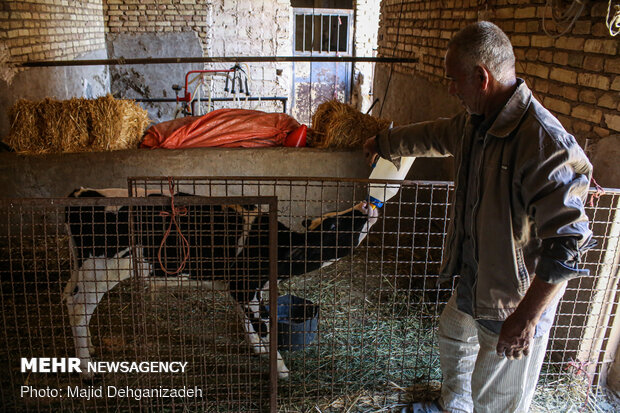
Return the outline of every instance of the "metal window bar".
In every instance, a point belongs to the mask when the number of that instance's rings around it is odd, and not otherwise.
[[[457,284],[437,284],[453,189],[451,182],[404,181],[398,196],[387,202],[380,218],[362,244],[352,249],[350,256],[319,270],[279,284],[280,294],[293,293],[311,300],[319,305],[321,313],[316,342],[302,353],[289,352],[284,357],[291,371],[291,381],[279,381],[279,408],[297,409],[351,406],[347,401],[359,396],[358,409],[396,405],[413,392],[419,394],[436,392],[441,380],[435,332],[440,312]],[[618,304],[618,288],[620,213],[620,190],[608,188],[604,194],[586,207],[598,245],[584,256],[581,266],[590,269],[591,274],[570,281],[559,307],[540,378],[534,404],[546,402],[540,395],[554,399],[555,408],[575,407],[602,394],[607,369],[613,359],[618,332],[613,328]],[[205,195],[271,195],[279,198],[279,220],[288,226],[300,228],[299,223],[330,211],[345,209],[366,198],[368,184],[390,182],[349,179],[268,177],[175,177],[175,185]],[[129,180],[130,190],[165,188],[166,179],[155,177],[136,177]]]
[[[132,410],[159,411],[179,408],[194,411],[275,411],[277,398],[277,341],[271,341],[269,355],[259,356],[252,352],[232,293],[246,294],[244,274],[257,261],[248,254],[227,257],[217,252],[238,248],[234,238],[225,237],[242,233],[239,221],[265,218],[267,225],[256,234],[269,253],[258,258],[274,264],[277,200],[272,197],[217,197],[175,197],[175,206],[187,209],[177,217],[181,230],[190,242],[190,255],[185,259],[189,275],[160,278],[146,277],[145,267],[158,268],[156,249],[168,223],[170,204],[169,197],[122,198],[0,199],[0,303],[1,307],[0,363],[6,373],[0,377],[0,400],[7,411],[87,411]],[[21,372],[21,358],[52,357],[65,359],[76,357],[77,339],[85,338],[84,333],[73,334],[72,327],[89,326],[95,350],[90,362],[118,362],[171,361],[188,362],[184,373],[102,373],[92,382],[82,382],[79,374],[62,372],[43,373]],[[164,244],[162,258],[165,268],[177,268],[181,263],[179,237],[172,233]],[[163,389],[201,389],[201,396],[141,397],[136,391]],[[102,294],[90,321],[70,322],[68,300],[73,305],[75,317],[87,316],[84,305],[96,302],[93,295]],[[276,306],[269,309],[271,331],[277,338]],[[116,390],[132,389],[134,396],[106,396]],[[62,292],[71,277],[78,280],[69,291],[69,300]],[[271,284],[275,286],[275,266],[271,264],[266,267]],[[130,274],[130,280],[113,289],[121,273]],[[256,205],[256,210],[248,211],[223,205]],[[229,288],[221,291],[211,288],[218,281]],[[92,253],[103,258],[88,258],[87,253]],[[275,301],[275,291],[273,287],[270,298]],[[159,291],[161,286],[174,287]]]

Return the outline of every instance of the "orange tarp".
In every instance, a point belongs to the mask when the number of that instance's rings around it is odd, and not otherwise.
[[[254,147],[277,146],[282,144],[288,133],[298,128],[300,124],[293,118],[283,113],[268,113],[259,111],[240,109],[219,109],[199,117],[186,117],[156,124],[148,129],[140,146],[142,148],[164,148],[168,149],[206,147]]]

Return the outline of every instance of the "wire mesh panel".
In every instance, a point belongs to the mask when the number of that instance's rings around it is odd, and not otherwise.
[[[379,210],[364,203],[370,181],[317,178],[132,178],[129,192],[140,197],[2,201],[0,212],[0,255],[2,322],[0,361],[4,367],[0,402],[10,410],[113,410],[262,411],[277,408],[281,411],[373,411],[394,409],[410,398],[428,398],[442,383],[435,335],[439,316],[455,285],[437,284],[453,187],[447,182],[404,182],[397,196]],[[591,274],[571,281],[558,310],[534,404],[533,411],[569,410],[600,394],[609,362],[613,359],[618,333],[616,329],[620,221],[618,214],[620,191],[608,190],[586,207],[598,245],[586,254],[582,264]],[[148,194],[169,194],[171,183],[179,193],[211,197],[143,197]],[[83,374],[65,372],[76,361]]]
[[[589,275],[579,277],[568,282],[566,291],[558,307],[554,327],[551,331],[547,353],[539,384],[539,392],[546,393],[548,400],[560,406],[565,406],[568,393],[573,399],[584,401],[591,395],[595,396],[601,392],[608,369],[613,361],[618,343],[618,326],[614,327],[620,299],[618,295],[620,259],[620,191],[616,189],[606,189],[604,194],[591,189],[586,206],[586,210],[597,245],[586,253],[582,260],[580,267],[589,270]]]
[[[438,275],[449,217],[453,185],[446,182],[415,182],[405,181],[396,197],[387,202],[361,242],[357,245],[358,233],[341,223],[334,227],[320,227],[324,233],[346,234],[349,239],[338,241],[346,253],[335,261],[324,252],[329,244],[324,235],[321,239],[320,269],[308,264],[317,258],[300,255],[308,267],[304,273],[284,276],[279,268],[279,297],[299,297],[318,309],[317,326],[305,324],[312,340],[294,349],[283,348],[281,354],[290,372],[288,380],[278,380],[278,406],[281,411],[301,411],[317,408],[321,411],[372,411],[396,408],[409,398],[432,398],[441,381],[436,335],[439,315],[457,283],[438,284]],[[598,246],[587,253],[581,265],[590,270],[590,276],[571,281],[560,304],[532,411],[552,411],[577,407],[602,392],[601,379],[614,354],[615,332],[612,328],[617,307],[618,240],[619,220],[618,213],[619,191],[609,190],[586,208]],[[290,230],[305,233],[313,230],[311,223],[327,213],[348,211],[366,198],[369,184],[387,184],[381,181],[316,178],[216,178],[176,177],[173,183],[185,192],[210,196],[265,195],[278,197],[279,237]],[[129,179],[130,191],[135,195],[143,194],[145,190],[164,190],[168,185],[168,178],[143,177]],[[290,242],[278,246],[280,264],[291,265],[292,259],[281,254],[298,246]]]
[[[316,406],[322,411],[344,411],[357,399],[351,411],[398,405],[405,389],[413,385],[421,391],[427,392],[437,388],[441,379],[435,336],[438,316],[451,293],[452,285],[438,285],[438,272],[447,224],[452,184],[443,182],[409,183],[403,185],[398,195],[381,210],[371,210],[366,218],[367,228],[357,227],[345,219],[368,195],[368,181],[350,180],[275,178],[174,178],[174,186],[185,192],[211,196],[232,195],[265,195],[278,197],[278,220],[279,300],[299,297],[307,305],[318,309],[316,328],[310,322],[302,327],[312,339],[293,349],[281,346],[281,354],[290,372],[289,379],[278,381],[278,404],[281,411],[305,411]],[[130,181],[130,191],[138,196],[152,190],[166,190],[168,179],[136,178]],[[299,246],[288,235],[291,231],[306,234],[321,230],[321,238],[303,237]],[[303,261],[305,267],[298,271],[288,271],[297,259]],[[329,253],[335,242],[342,253],[337,260]],[[318,255],[293,253],[318,246]],[[335,214],[343,219],[328,225],[325,218]]]
[[[114,410],[175,411],[264,411],[275,409],[277,366],[276,342],[269,344],[268,330],[277,335],[276,309],[254,309],[250,304],[266,282],[276,283],[275,260],[276,200],[272,197],[215,198],[189,197],[110,198],[88,191],[77,194],[78,199],[3,200],[0,204],[0,297],[2,309],[2,332],[0,338],[0,362],[3,367],[0,400],[5,411],[103,411]],[[252,248],[243,248],[252,223]]]

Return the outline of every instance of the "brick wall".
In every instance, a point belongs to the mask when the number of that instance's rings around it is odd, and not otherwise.
[[[137,33],[196,32],[202,41],[206,55],[221,56],[243,55],[250,56],[283,54],[279,49],[285,49],[290,54],[291,50],[289,25],[290,1],[284,0],[245,1],[238,0],[105,0],[103,8],[106,32],[128,34]],[[182,56],[182,46],[177,55]]]
[[[494,22],[507,33],[513,44],[517,60],[517,74],[525,79],[537,98],[558,117],[565,127],[579,138],[599,138],[620,132],[620,76],[619,39],[610,36],[605,26],[607,1],[589,2],[572,30],[557,39],[553,39],[545,34],[542,27],[542,16],[551,12],[545,8],[546,0],[497,0],[491,1],[467,0],[447,0],[439,1],[383,0],[379,38],[379,56],[416,57],[421,60],[415,64],[393,66],[396,72],[418,76],[437,84],[444,84],[443,60],[447,44],[452,35],[461,28],[480,19]],[[551,19],[546,19],[546,26],[550,28]]]
[[[23,61],[71,59],[80,54],[105,48],[102,10],[102,0],[84,0],[80,1],[62,0],[52,0],[44,2],[20,1],[4,1],[0,1],[0,41],[8,52],[7,60],[14,61]]]
[[[202,39],[206,39],[208,5],[209,1],[205,0],[105,0],[103,6],[103,12],[106,28],[106,32],[115,33],[173,32],[196,31]]]
[[[265,0],[257,1],[235,0],[105,0],[103,9],[106,31],[109,40],[130,38],[140,34],[157,36],[161,33],[185,33],[199,38],[204,56],[286,56],[292,54],[292,24],[290,0]],[[251,80],[250,85],[252,96],[289,96],[292,64],[262,63],[253,63],[243,67],[249,69]],[[216,78],[213,83],[214,97],[229,97],[229,93],[224,93],[224,78]],[[282,106],[278,103],[263,102],[246,106],[263,110],[280,111]],[[234,64],[229,63],[210,63],[205,66],[209,69],[229,69]],[[176,44],[170,56],[187,56],[182,44]],[[182,83],[182,78],[170,81],[174,83]],[[223,106],[228,104],[221,103],[217,106]],[[138,55],[140,51],[136,51],[133,55]]]
[[[205,55],[214,56],[287,56],[292,55],[292,11],[289,0],[269,0],[257,1],[235,0],[216,0],[211,2],[209,20],[208,42],[206,46]],[[248,64],[251,75],[253,87],[253,96],[288,96],[292,73],[292,64],[264,63]],[[230,67],[231,63],[225,63],[222,67]],[[278,69],[282,70],[282,74],[278,75]]]

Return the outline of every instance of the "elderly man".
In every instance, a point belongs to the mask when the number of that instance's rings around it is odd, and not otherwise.
[[[591,166],[583,151],[555,117],[536,100],[522,79],[516,78],[514,53],[509,39],[501,29],[489,22],[478,22],[463,29],[450,41],[445,58],[445,68],[450,94],[459,98],[466,110],[451,118],[419,123],[384,131],[366,142],[364,149],[367,160],[371,164],[378,155],[397,164],[400,156],[454,156],[457,168],[455,198],[441,271],[443,279],[460,275],[456,291],[441,315],[439,326],[439,347],[443,381],[440,399],[434,402],[416,403],[403,411],[424,412],[528,412],[544,356],[551,324],[566,281],[583,273],[578,267],[581,253],[590,246],[591,234],[583,207],[591,175]]]

